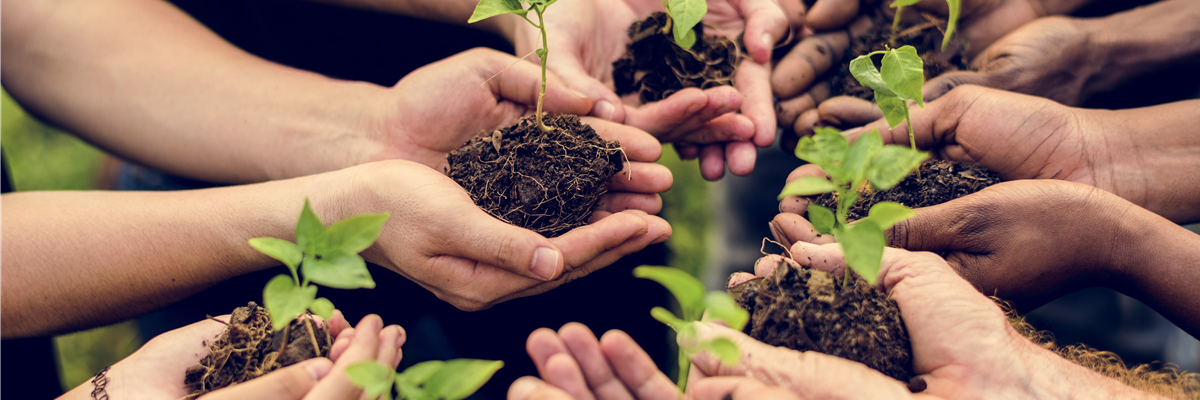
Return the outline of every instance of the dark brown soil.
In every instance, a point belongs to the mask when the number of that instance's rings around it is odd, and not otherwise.
[[[186,371],[184,384],[192,393],[184,399],[193,399],[212,391],[253,379],[270,372],[311,358],[328,356],[331,342],[327,328],[316,324],[306,315],[294,321],[284,330],[273,332],[271,320],[266,310],[251,301],[247,306],[235,309],[231,316],[228,328],[217,340],[209,345],[210,354]]]
[[[685,88],[695,87],[703,89],[724,85],[731,85],[740,52],[738,45],[725,36],[703,35],[703,24],[699,24],[694,28],[698,40],[689,51],[676,46],[671,32],[663,33],[662,29],[668,18],[664,12],[656,12],[644,20],[634,22],[627,31],[631,41],[625,54],[613,64],[614,70],[613,75],[616,92],[621,95],[638,92],[643,103],[658,101]]]
[[[468,191],[475,203],[488,213],[505,222],[535,231],[547,237],[555,237],[577,227],[585,225],[596,208],[600,197],[606,193],[612,177],[624,168],[624,155],[618,142],[604,140],[589,126],[573,115],[546,116],[546,124],[554,128],[552,132],[542,132],[533,116],[524,118],[512,126],[478,136],[450,154],[447,174]]]
[[[911,208],[925,207],[944,203],[979,191],[987,187],[1002,182],[998,175],[982,167],[943,160],[935,160],[921,164],[919,179],[916,174],[911,174],[897,185],[889,190],[876,192],[867,189],[850,209],[848,213],[848,220],[856,220],[867,216],[870,208],[878,202],[887,201],[897,202]],[[836,210],[836,194],[828,193],[817,197],[814,203]]]
[[[961,32],[957,32],[945,52],[941,51],[941,45],[944,35],[946,20],[926,13],[920,13],[924,22],[917,24],[901,27],[894,48],[910,45],[915,47],[924,61],[926,81],[947,72],[968,69],[969,61],[966,57],[961,38]],[[855,57],[875,51],[885,50],[891,35],[892,20],[884,15],[877,7],[871,7],[872,28],[868,33],[853,40],[842,60],[841,64],[832,69],[830,84],[831,96],[848,95],[868,100],[873,100],[873,91],[859,83],[849,71],[849,63]],[[882,60],[882,56],[875,56],[873,59],[878,69]],[[905,14],[919,12],[910,7],[905,10]]]
[[[815,351],[860,362],[898,380],[906,382],[913,378],[911,345],[896,302],[852,272],[852,284],[842,286],[843,279],[825,272],[804,267],[787,258],[779,257],[777,267],[771,276],[750,281],[729,290],[732,297],[751,314],[750,322],[745,329],[747,334],[768,344],[787,347],[801,351]]]

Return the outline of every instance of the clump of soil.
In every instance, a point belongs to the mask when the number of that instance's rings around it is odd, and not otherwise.
[[[317,324],[306,315],[291,322],[288,327],[278,332],[273,331],[270,317],[265,309],[250,301],[246,307],[238,307],[232,314],[226,330],[217,340],[209,345],[210,354],[186,371],[184,385],[191,393],[184,399],[194,399],[212,391],[253,379],[273,371],[311,358],[328,356],[331,340],[327,327]]]
[[[946,23],[945,19],[921,12],[924,22],[902,27],[897,35],[894,49],[910,44],[916,48],[924,62],[925,79],[928,80],[950,71],[969,69],[969,63],[961,37],[961,31],[957,32],[944,53],[941,49]],[[870,8],[872,28],[865,35],[853,39],[839,66],[831,69],[832,73],[830,88],[832,96],[847,95],[869,100],[874,100],[873,91],[859,83],[849,71],[849,63],[855,57],[875,51],[885,50],[891,35],[892,19],[887,17],[877,8]],[[873,58],[877,69],[881,66],[882,56],[878,55]],[[909,6],[905,11],[905,15],[918,11]]]
[[[896,302],[851,271],[852,283],[843,286],[843,278],[826,272],[804,267],[785,257],[769,258],[779,263],[772,275],[744,283],[729,290],[732,297],[752,315],[745,332],[756,339],[775,346],[783,346],[801,351],[815,351],[859,362],[906,383],[913,377],[911,345]]]
[[[638,93],[643,103],[658,101],[685,88],[696,87],[702,89],[725,85],[732,85],[733,76],[740,56],[738,45],[725,36],[703,35],[703,24],[699,24],[694,28],[697,40],[691,49],[686,50],[676,45],[671,31],[662,32],[669,18],[664,12],[656,12],[644,20],[634,22],[627,31],[631,41],[625,54],[613,64],[613,74],[616,91],[619,95]]]
[[[476,137],[449,155],[447,175],[468,191],[475,204],[493,216],[507,223],[532,230],[547,237],[555,237],[586,224],[598,205],[599,198],[606,193],[612,177],[623,168],[623,151],[617,142],[604,140],[589,126],[581,123],[579,117],[572,115],[546,115],[546,125],[555,128],[550,132],[543,132],[532,115],[511,126]]]
[[[999,175],[979,166],[943,160],[924,162],[920,167],[920,177],[916,174],[911,174],[893,188],[883,191],[875,191],[865,188],[866,192],[860,191],[860,197],[849,210],[847,216],[848,220],[856,220],[867,216],[870,208],[879,202],[886,201],[896,202],[911,208],[926,207],[944,203],[979,191],[987,187],[1001,182]],[[815,198],[814,203],[836,210],[836,193],[826,193]]]

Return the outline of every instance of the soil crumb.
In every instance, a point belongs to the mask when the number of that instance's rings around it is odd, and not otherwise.
[[[697,40],[691,49],[685,50],[676,45],[670,31],[664,34],[662,30],[669,19],[666,13],[656,12],[645,20],[633,22],[628,31],[628,35],[631,40],[624,55],[613,63],[614,70],[613,74],[616,91],[619,95],[638,93],[642,102],[647,103],[663,99],[685,88],[695,87],[702,89],[732,84],[737,62],[740,56],[739,46],[727,37],[718,35],[704,35],[702,22],[694,28]]]
[[[867,187],[865,192],[860,193],[860,197],[849,210],[847,217],[852,221],[866,217],[871,207],[880,202],[887,201],[896,202],[911,208],[926,207],[944,203],[979,191],[987,187],[1001,182],[999,175],[983,167],[944,160],[936,160],[923,163],[920,167],[920,179],[915,173],[911,174],[893,188],[876,192]],[[816,197],[814,203],[836,210],[836,193],[826,193]]]
[[[547,237],[555,237],[587,223],[614,176],[624,168],[624,154],[619,143],[602,139],[593,128],[583,123],[574,115],[546,115],[546,124],[554,128],[551,132],[542,132],[533,115],[525,117],[512,126],[481,134],[450,154],[447,175],[468,191],[475,204],[501,221],[534,231]]]

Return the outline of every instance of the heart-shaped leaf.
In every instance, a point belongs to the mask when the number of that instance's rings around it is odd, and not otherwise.
[[[735,330],[741,331],[749,319],[749,313],[743,309],[724,291],[714,291],[708,293],[705,298],[706,310],[708,319],[722,321],[730,327]]]
[[[787,184],[778,197],[779,201],[790,196],[809,196],[837,191],[838,187],[828,180],[824,178],[815,176],[803,176]]]
[[[320,255],[307,255],[301,267],[304,276],[312,282],[334,288],[342,289],[375,288],[375,283],[371,277],[364,260],[359,256],[340,249],[336,249]]]
[[[341,249],[352,254],[356,254],[368,248],[375,242],[390,214],[385,212],[377,214],[362,214],[353,216],[333,224],[327,229],[329,247]]]
[[[828,234],[833,233],[835,224],[835,214],[830,210],[822,206],[814,204],[810,204],[807,210],[807,214],[809,221],[817,232],[823,234]]]
[[[277,275],[268,282],[264,289],[263,297],[265,306],[272,320],[273,330],[278,331],[282,329],[293,320],[302,315],[315,298],[317,288],[313,286],[297,287],[291,277],[286,275]]]
[[[376,361],[370,360],[357,362],[346,367],[345,372],[351,382],[362,389],[367,398],[376,399],[391,389],[395,373],[393,370]]]
[[[262,238],[254,238],[249,240],[250,245],[260,252],[282,262],[294,273],[301,262],[303,257],[300,247],[291,242],[275,238],[266,237]]]
[[[861,276],[869,283],[874,285],[877,280],[884,249],[886,245],[886,239],[880,227],[870,220],[864,220],[848,226],[835,237],[843,251],[845,261],[850,268]]]
[[[867,167],[874,156],[882,147],[883,145],[877,129],[873,129],[866,134],[861,136],[852,144],[847,152],[843,167],[843,172],[848,180],[854,184],[853,188],[858,186],[865,177]]]
[[[445,362],[441,369],[436,372],[426,383],[424,387],[429,395],[434,398],[449,400],[461,400],[471,395],[486,383],[497,371],[503,367],[503,362],[499,361],[468,359],[456,359]]]
[[[896,185],[913,171],[928,157],[927,153],[896,145],[889,145],[883,147],[875,156],[868,167],[867,176],[873,187],[879,190],[886,190]]]
[[[518,0],[480,0],[467,23],[474,23],[492,17],[509,13],[524,16],[528,13],[528,10],[524,10]]]
[[[333,312],[335,308],[331,301],[322,297],[323,298],[318,298],[312,301],[308,308],[314,314],[322,318],[327,322],[331,320],[333,316]]]
[[[327,243],[327,233],[324,225],[311,208],[309,200],[306,197],[302,211],[295,230],[296,243],[301,250],[307,254],[315,254],[323,250]]]
[[[690,43],[694,44],[695,40],[697,39],[693,29],[704,17],[708,9],[706,0],[668,0],[668,11],[672,19],[673,23],[674,36],[678,45],[686,49],[691,48],[691,44],[685,45],[685,42],[690,35]]]
[[[683,320],[694,321],[700,318],[703,307],[703,301],[705,294],[705,287],[698,279],[684,271],[676,268],[664,267],[641,266],[634,269],[633,273],[635,277],[653,280],[664,286],[673,294],[680,305],[683,313]]]
[[[915,216],[915,211],[910,208],[898,203],[892,202],[881,202],[874,205],[869,211],[868,219],[878,225],[879,228],[886,230],[901,221]]]
[[[877,92],[876,97],[898,97],[884,80],[871,59],[872,55],[880,53],[881,52],[874,52],[866,55],[859,56],[852,60],[849,66],[850,72],[860,84],[869,88]]]
[[[883,80],[894,93],[900,98],[915,100],[919,106],[923,107],[922,86],[924,82],[923,61],[913,46],[903,46],[897,49],[888,50],[885,54],[882,63],[881,75]]]

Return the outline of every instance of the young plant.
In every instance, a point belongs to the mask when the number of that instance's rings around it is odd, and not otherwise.
[[[809,196],[832,192],[836,194],[837,206],[836,213],[822,206],[810,204],[808,208],[808,218],[817,232],[824,234],[833,234],[843,251],[846,264],[871,284],[875,285],[886,241],[884,231],[898,222],[916,215],[910,208],[895,202],[881,202],[871,207],[867,217],[850,224],[847,217],[850,208],[859,197],[857,189],[868,183],[877,190],[885,190],[895,186],[927,158],[927,154],[897,145],[884,146],[877,129],[865,134],[852,144],[836,129],[817,127],[815,136],[802,138],[794,151],[797,157],[820,167],[830,176],[829,180],[820,177],[806,176],[789,183],[778,196],[780,200],[789,196]],[[843,285],[850,284],[850,272],[845,271]]]
[[[363,361],[347,366],[346,373],[353,384],[364,389],[365,398],[377,399],[381,397],[387,400],[397,399],[420,400],[460,400],[472,395],[488,381],[503,365],[503,361],[495,361],[471,359],[456,359],[448,361],[428,361],[416,364],[399,373],[376,361]],[[394,387],[396,394],[395,398],[391,393]]]
[[[680,304],[681,316],[677,317],[670,311],[661,307],[656,307],[651,310],[651,316],[674,330],[681,344],[678,357],[679,365],[678,386],[682,391],[686,386],[691,356],[702,350],[707,350],[717,356],[724,365],[736,365],[741,352],[731,340],[722,337],[697,343],[696,321],[722,321],[734,330],[742,330],[750,318],[748,312],[740,308],[732,298],[724,291],[706,292],[704,285],[693,276],[680,269],[664,267],[641,266],[634,269],[633,273],[635,277],[653,280],[666,287]]]
[[[956,30],[957,24],[957,20],[960,14],[961,4],[961,0],[946,0],[949,12],[947,27],[940,50],[945,51]],[[895,45],[895,40],[898,33],[899,26],[904,8],[920,2],[920,0],[896,0],[889,6],[896,9],[892,27],[892,31],[889,43],[893,48]]]
[[[545,28],[544,13],[547,8],[559,0],[480,0],[467,23],[473,23],[499,15],[514,14],[525,20],[539,30],[542,41],[542,47],[535,52],[540,59],[542,76],[540,93],[538,99],[536,111],[536,117],[538,125],[545,133],[553,130],[544,123],[543,103],[546,91],[547,73],[548,41]],[[527,15],[531,10],[538,16],[538,22],[534,23]],[[529,4],[528,8],[523,7],[522,3]]]
[[[263,293],[264,306],[267,310],[275,331],[286,329],[293,320],[308,311],[329,321],[335,307],[327,298],[316,298],[317,287],[313,283],[340,289],[374,288],[375,284],[371,277],[364,261],[358,254],[374,243],[390,215],[386,213],[357,215],[335,223],[327,228],[314,213],[307,198],[295,229],[296,243],[269,237],[249,239],[249,244],[257,250],[281,262],[289,268],[290,275],[277,275],[268,282]],[[305,324],[314,342],[314,349],[318,349],[311,321],[306,319]]]
[[[662,4],[669,18],[663,28],[663,35],[673,31],[673,36],[677,45],[684,49],[691,49],[698,39],[693,28],[700,22],[707,12],[707,5],[706,0],[662,0]]]
[[[919,106],[923,108],[922,87],[924,83],[923,62],[913,46],[904,46],[897,49],[888,49],[884,51],[877,51],[854,58],[849,65],[850,71],[859,83],[874,90],[874,95],[877,106],[881,109],[889,126],[893,128],[903,121],[907,122],[911,148],[916,151],[915,138],[910,119],[908,100],[915,100]],[[877,71],[871,57],[878,54],[883,54],[882,67]]]

